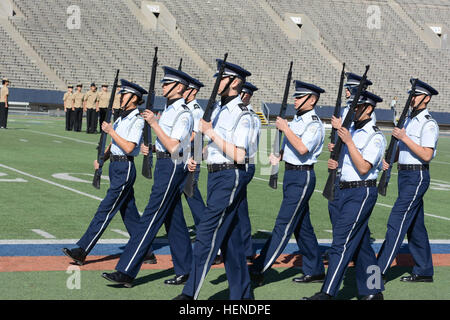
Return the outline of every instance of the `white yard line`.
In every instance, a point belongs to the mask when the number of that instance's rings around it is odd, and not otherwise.
[[[30,230],[37,234],[45,238],[46,239],[55,239],[56,237],[40,229],[34,229]]]
[[[130,234],[129,236],[128,232],[123,231],[118,229],[111,229],[111,231],[112,231],[119,234],[124,236],[128,238],[130,238]]]
[[[96,145],[97,147],[98,143],[82,140],[68,137],[48,133],[39,131],[31,130],[27,130],[27,132],[31,132],[35,133],[59,138],[73,141],[86,144],[95,145]]]
[[[22,171],[16,169],[2,164],[0,164],[0,167],[10,170],[25,176],[44,182],[62,189],[76,193],[99,201],[102,201],[103,199],[90,194],[62,185],[46,179],[38,177]]]

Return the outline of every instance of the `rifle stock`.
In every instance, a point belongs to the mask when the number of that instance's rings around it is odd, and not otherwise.
[[[365,86],[368,71],[370,67],[369,64],[366,68],[365,72],[359,85],[355,96],[353,100],[349,111],[342,125],[343,128],[349,129],[352,121],[353,121],[353,116],[354,110],[357,104],[362,91]],[[334,201],[334,188],[336,180],[337,173],[337,169],[329,169],[329,176],[328,178],[322,194],[326,198],[330,201]],[[339,160],[341,151],[343,146],[342,140],[338,137],[335,145],[332,152],[331,151],[330,159],[337,161]]]
[[[104,157],[105,149],[107,134],[102,129],[101,133],[99,143],[97,147],[98,150],[97,159],[99,166],[99,168],[95,170],[94,176],[92,184],[96,189],[100,189],[100,185],[102,172],[102,168],[104,164]],[[117,70],[115,78],[110,97],[109,103],[105,120],[107,123],[111,122],[112,108],[115,96],[117,86],[118,82],[119,70]]]
[[[144,155],[143,162],[142,171],[142,175],[148,179],[152,179],[152,173],[151,169],[153,164],[152,145],[151,130],[149,125],[145,120],[143,131],[144,145],[149,148],[149,153],[146,155]],[[152,67],[151,77],[146,105],[146,110],[151,110],[153,109],[155,94],[155,88],[156,74],[158,62],[157,54],[158,50],[158,47],[155,47],[155,52]]]
[[[390,179],[392,167],[397,150],[397,145],[398,139],[393,136],[392,135],[389,146],[386,152],[385,157],[389,165],[389,168],[383,172],[378,185],[378,193],[383,196],[386,196],[388,184]],[[402,129],[404,125],[410,105],[415,91],[417,79],[414,79],[412,83],[411,91],[409,95],[399,120],[396,126],[397,128]]]
[[[279,117],[284,118],[286,113],[287,105],[287,101],[292,78],[292,73],[293,61],[291,61],[290,66],[287,77],[286,82],[282,103],[280,109]],[[271,174],[269,180],[269,186],[274,189],[277,189],[278,181],[279,164],[271,166]],[[276,157],[280,157],[280,149],[282,134],[280,130],[277,130],[273,145],[273,153]]]
[[[207,122],[211,122],[212,109],[216,100],[221,80],[225,69],[225,65],[228,55],[228,53],[225,54],[217,76],[214,87],[203,115],[203,120]],[[183,190],[187,197],[193,197],[195,186],[197,182],[195,179],[196,172],[200,170],[198,165],[196,171],[189,171],[187,176],[185,185]],[[202,135],[199,131],[195,136],[194,141],[194,159],[197,163],[201,162],[202,158]]]

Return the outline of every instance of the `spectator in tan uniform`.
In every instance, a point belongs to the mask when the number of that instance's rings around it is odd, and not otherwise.
[[[7,78],[3,78],[5,79],[2,79],[2,87],[0,91],[0,129],[7,129],[8,107],[9,109],[8,103],[9,103],[8,99],[9,95],[9,91],[8,87],[10,82]]]
[[[86,132],[89,133],[96,133],[97,131],[97,122],[98,114],[97,105],[98,97],[97,88],[95,84],[96,83],[92,83],[90,87],[90,91],[87,92],[84,96],[84,109],[86,112],[87,129]]]
[[[64,94],[63,98],[64,104],[64,109],[66,122],[65,129],[67,131],[72,131],[73,127],[73,122],[72,117],[73,119],[74,110],[73,103],[74,105],[73,96],[73,87],[74,86],[70,85],[68,87],[68,91]]]
[[[76,89],[78,90],[73,94],[74,106],[73,123],[73,127],[74,131],[79,132],[80,132],[82,127],[83,107],[83,101],[84,95],[82,92],[82,84],[78,84]]]

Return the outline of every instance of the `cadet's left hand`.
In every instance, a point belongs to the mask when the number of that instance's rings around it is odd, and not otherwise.
[[[392,135],[396,138],[401,141],[406,137],[406,132],[405,128],[400,129],[396,127],[396,128],[393,129]]]
[[[337,131],[339,137],[340,137],[343,143],[347,144],[351,142],[352,141],[352,137],[350,133],[346,128],[342,127]]]
[[[286,129],[289,128],[287,120],[279,117],[277,117],[276,121],[276,125],[277,129],[283,132],[285,132]]]
[[[111,123],[108,123],[104,121],[102,124],[102,130],[106,133],[108,134],[112,132],[110,131],[113,131],[113,128]]]

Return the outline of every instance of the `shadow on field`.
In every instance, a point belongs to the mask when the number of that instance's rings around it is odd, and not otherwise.
[[[350,300],[354,298],[358,298],[358,292],[356,282],[355,268],[353,267],[348,268],[344,277],[342,289],[339,292],[336,297],[336,299],[341,300]],[[405,274],[412,271],[412,267],[408,267],[394,266],[387,271],[386,278],[387,283],[394,280],[399,278]]]

